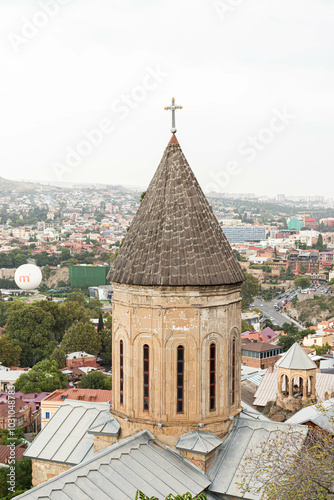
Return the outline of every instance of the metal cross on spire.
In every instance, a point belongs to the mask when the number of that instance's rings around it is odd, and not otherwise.
[[[166,109],[164,110],[171,110],[172,112],[172,127],[171,131],[174,135],[176,133],[177,129],[176,130],[175,115],[175,111],[178,110],[183,109],[183,106],[177,106],[175,103],[175,99],[173,96],[172,101],[172,105],[164,108]]]

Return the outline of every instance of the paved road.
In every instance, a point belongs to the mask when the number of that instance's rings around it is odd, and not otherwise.
[[[269,301],[271,302],[264,301],[258,300],[260,299],[255,299],[252,305],[262,310],[265,316],[269,318],[274,324],[281,326],[287,322],[296,324],[301,330],[302,328],[298,323],[291,319],[287,316],[275,310],[274,305],[278,300]]]

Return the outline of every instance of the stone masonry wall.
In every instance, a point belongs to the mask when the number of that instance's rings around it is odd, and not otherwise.
[[[32,459],[32,481],[33,487],[37,486],[42,483],[70,469],[72,466],[65,464],[58,463],[40,460]]]
[[[240,285],[213,287],[147,287],[113,284],[114,289],[113,302],[113,392],[112,413],[119,419],[123,419],[121,432],[122,438],[143,429],[160,428],[160,432],[153,434],[164,442],[164,435],[168,436],[168,445],[172,441],[176,442],[182,428],[182,433],[198,428],[198,423],[204,423],[206,430],[220,434],[226,433],[230,422],[229,418],[240,413],[240,395],[241,341],[240,334],[241,310]],[[180,345],[184,346],[185,359],[184,388],[184,410],[182,414],[177,413],[177,347]],[[150,354],[149,371],[149,411],[144,411],[143,398],[143,345],[148,345]],[[216,404],[214,409],[210,411],[210,346],[213,342],[216,346]],[[120,340],[124,341],[124,362],[123,405],[120,401]],[[232,396],[232,353],[233,339],[235,339],[235,382],[234,402]]]

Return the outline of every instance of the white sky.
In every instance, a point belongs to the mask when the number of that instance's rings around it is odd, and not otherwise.
[[[171,117],[164,109],[173,95],[185,108],[177,113],[177,135],[187,159],[203,187],[225,192],[283,193],[333,196],[334,74],[334,2],[329,0],[28,0],[0,0],[0,55],[1,67],[0,90],[0,175],[9,179],[58,180],[66,182],[96,182],[146,186],[152,177],[170,137]],[[76,166],[65,163],[68,148],[76,149],[87,131],[94,129],[105,119],[111,120],[115,128],[85,157],[78,157]],[[261,151],[245,154],[238,152],[240,145],[245,149],[250,136],[257,136],[283,109],[295,118],[283,126],[275,119],[276,132],[265,131],[261,136],[268,144],[258,143]],[[141,102],[131,101],[135,107],[124,116],[118,106],[113,112],[110,105],[132,92]],[[56,16],[40,15],[41,6],[49,3],[58,6]],[[165,74],[152,90],[153,80],[146,75],[157,67]],[[33,19],[46,25],[26,33],[27,20]],[[226,176],[227,166],[232,160],[240,165],[232,175]],[[143,90],[143,82],[149,82],[150,90]],[[54,167],[57,161],[66,167]]]

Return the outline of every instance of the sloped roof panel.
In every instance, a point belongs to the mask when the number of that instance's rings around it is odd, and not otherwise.
[[[170,493],[177,494],[189,491],[194,497],[209,487],[210,482],[206,476],[195,466],[178,454],[155,440],[152,434],[146,430],[134,436],[109,447],[60,475],[24,493],[15,498],[25,500],[49,500],[53,499],[84,500],[133,500],[138,488],[149,496],[155,496],[162,500]]]
[[[148,188],[145,196],[117,254],[107,278],[112,282],[135,285],[152,286],[202,286],[234,284],[244,281],[244,274],[199,184],[186,159],[176,139],[168,144],[158,168]]]
[[[313,362],[300,345],[296,341],[290,348],[287,352],[281,359],[277,361],[276,365],[282,368],[293,369],[308,370],[317,368],[316,364]]]

